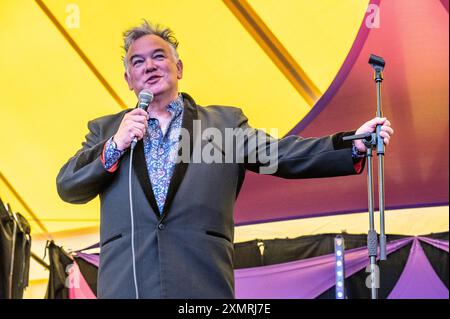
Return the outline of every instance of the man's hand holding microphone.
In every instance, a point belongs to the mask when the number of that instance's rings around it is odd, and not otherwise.
[[[123,119],[116,134],[114,135],[113,140],[116,145],[118,150],[122,151],[130,147],[130,146],[134,148],[135,143],[139,140],[143,138],[147,129],[148,125],[148,120],[149,116],[147,112],[147,108],[153,99],[153,94],[149,91],[144,91],[144,90],[139,93],[139,104],[137,108],[125,114]]]

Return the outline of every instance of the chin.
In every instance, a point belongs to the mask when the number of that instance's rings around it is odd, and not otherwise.
[[[154,95],[159,94],[163,91],[158,85],[143,85],[145,86],[141,89],[151,91]]]

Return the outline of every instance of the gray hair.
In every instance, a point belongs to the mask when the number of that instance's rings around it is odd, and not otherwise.
[[[139,26],[131,28],[127,30],[123,33],[123,37],[125,54],[122,58],[126,71],[128,67],[126,57],[128,51],[133,42],[143,36],[148,35],[154,35],[158,36],[167,42],[172,51],[174,57],[177,61],[179,58],[177,49],[179,42],[175,37],[173,32],[170,28],[164,27],[158,24],[154,25],[143,19],[143,23]]]

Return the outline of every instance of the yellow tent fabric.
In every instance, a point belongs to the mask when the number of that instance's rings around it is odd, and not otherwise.
[[[0,40],[3,44],[0,59],[1,102],[2,108],[0,122],[0,147],[3,155],[0,159],[0,195],[5,202],[9,202],[14,210],[23,213],[32,223],[32,233],[52,232],[98,225],[99,205],[97,200],[82,206],[69,205],[61,201],[56,193],[55,178],[60,167],[79,147],[87,131],[86,121],[102,115],[118,112],[124,107],[134,106],[136,98],[126,87],[123,77],[121,33],[129,27],[140,23],[142,18],[169,26],[174,30],[180,41],[179,51],[185,66],[185,76],[181,83],[181,90],[191,93],[199,103],[205,105],[216,103],[241,106],[250,119],[253,126],[265,129],[276,128],[280,136],[289,131],[311,108],[230,10],[230,1],[171,0],[165,1],[131,1],[123,2],[82,0],[75,3],[57,0],[15,1],[0,2]],[[352,44],[366,10],[368,1],[339,1],[325,0],[318,3],[307,1],[251,1],[247,2],[320,91],[325,91],[337,72]]]

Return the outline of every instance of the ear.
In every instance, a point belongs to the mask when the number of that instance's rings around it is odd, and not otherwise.
[[[177,79],[182,79],[183,73],[183,64],[181,59],[179,59],[177,63]]]
[[[127,71],[125,71],[124,76],[124,78],[127,83],[128,84],[129,90],[133,90],[131,83],[131,79]]]

